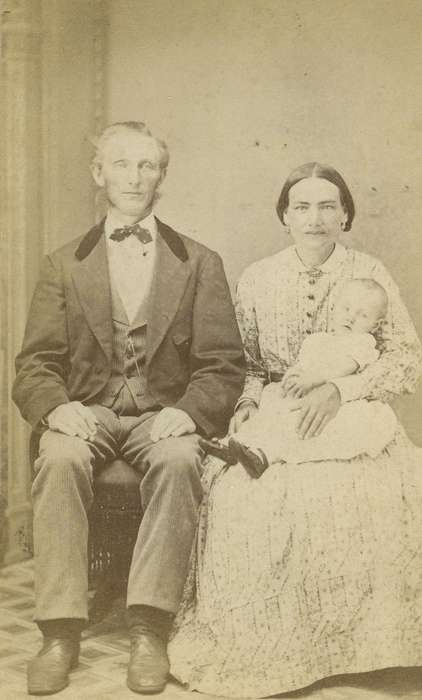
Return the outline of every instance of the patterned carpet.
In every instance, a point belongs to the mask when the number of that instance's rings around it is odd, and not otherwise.
[[[0,569],[0,700],[18,700],[29,697],[26,692],[26,663],[40,646],[40,634],[32,621],[33,611],[33,576],[32,561]],[[107,620],[85,631],[79,666],[71,675],[71,685],[57,696],[64,700],[124,700],[142,697],[126,689],[125,680],[129,646],[124,627],[122,613],[122,605],[117,605]],[[281,696],[284,700],[394,700],[422,699],[422,669],[391,669],[381,672],[339,677],[317,684],[306,690]],[[170,682],[159,700],[211,700],[211,696],[188,692],[175,682]]]

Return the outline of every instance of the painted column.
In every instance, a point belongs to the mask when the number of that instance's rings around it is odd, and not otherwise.
[[[1,476],[3,499],[7,482],[6,532],[7,536],[5,563],[9,563],[30,555],[31,509],[29,495],[28,430],[10,400],[10,389],[14,374],[13,359],[21,344],[34,271],[37,267],[42,214],[40,204],[40,182],[37,174],[41,157],[41,91],[41,0],[14,0],[4,4],[2,15],[2,77],[3,111],[2,148],[6,170],[5,180],[3,184],[4,198],[2,254],[2,284],[5,290],[3,320],[5,327],[2,334],[5,369],[2,387],[2,415],[7,443],[2,452]]]
[[[10,400],[10,392],[14,374],[13,362],[22,342],[28,307],[43,254],[87,230],[95,221],[95,199],[89,171],[91,148],[89,140],[102,126],[104,110],[104,72],[107,16],[105,0],[4,0],[1,15],[1,47],[2,95],[0,114],[3,126],[0,132],[2,160],[7,164],[1,184],[2,217],[0,247],[1,296],[0,395],[2,409],[0,416],[0,564],[18,561],[31,555],[32,514],[30,500],[31,477],[28,456],[29,430]]]

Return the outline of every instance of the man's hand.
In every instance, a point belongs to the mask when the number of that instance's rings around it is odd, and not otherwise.
[[[51,430],[71,436],[79,437],[85,440],[93,439],[96,433],[98,421],[94,414],[90,409],[79,402],[75,401],[59,405],[48,414],[45,420],[48,426]]]
[[[166,407],[161,410],[156,417],[153,423],[150,434],[151,440],[155,443],[162,439],[170,437],[178,437],[187,434],[191,434],[195,432],[196,428],[195,424],[189,415],[183,410],[171,407]]]
[[[297,426],[297,431],[300,438],[305,439],[314,437],[320,434],[330,420],[334,418],[338,411],[341,405],[341,400],[339,392],[336,386],[330,383],[325,384],[312,390],[304,397],[295,402],[295,406],[290,409],[299,412],[299,416]]]
[[[248,420],[256,413],[258,409],[255,403],[251,401],[245,401],[240,404],[230,422],[228,434],[236,433],[239,429],[242,423]]]

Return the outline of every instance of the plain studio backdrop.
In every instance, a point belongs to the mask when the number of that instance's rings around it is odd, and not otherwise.
[[[169,0],[120,0],[109,3],[107,86],[107,121],[142,119],[167,140],[172,158],[157,211],[164,221],[216,249],[222,255],[232,288],[245,266],[290,244],[273,210],[284,179],[292,167],[311,160],[332,164],[343,174],[353,193],[358,214],[351,233],[344,235],[344,242],[381,258],[397,282],[421,336],[422,332],[422,194],[422,98],[422,60],[421,55],[422,5],[419,1],[279,0],[203,0],[176,2]],[[401,400],[399,411],[412,438],[422,444],[422,391],[415,399]]]

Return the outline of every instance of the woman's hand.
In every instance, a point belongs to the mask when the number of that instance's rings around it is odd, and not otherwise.
[[[256,413],[258,409],[256,405],[253,401],[243,401],[239,406],[236,411],[230,422],[228,434],[236,433],[239,429],[242,423],[248,420]]]
[[[299,411],[297,427],[297,431],[300,438],[305,439],[317,436],[321,433],[329,421],[335,417],[341,405],[341,400],[338,388],[333,383],[327,383],[317,388],[313,389],[304,397],[298,400],[290,410]]]

